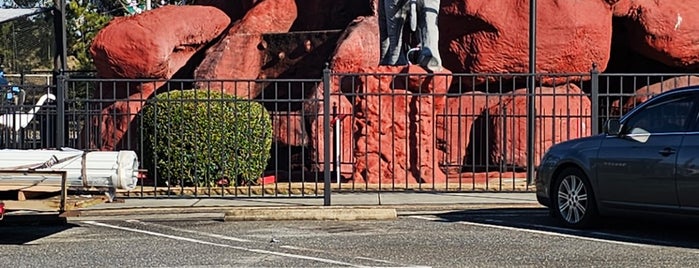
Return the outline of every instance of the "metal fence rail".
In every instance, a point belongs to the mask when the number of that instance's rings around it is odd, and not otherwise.
[[[148,138],[141,108],[160,102],[184,103],[193,102],[208,107],[214,103],[228,101],[220,98],[166,99],[153,100],[155,94],[193,88],[195,84],[215,89],[197,89],[204,92],[218,92],[241,95],[237,102],[254,102],[262,104],[270,115],[273,128],[273,141],[268,162],[258,181],[243,184],[228,180],[228,184],[185,184],[163,178],[157,166],[149,169],[148,177],[137,191],[128,194],[138,196],[166,196],[170,195],[225,197],[325,197],[328,203],[330,191],[487,191],[529,191],[527,171],[531,171],[529,161],[537,164],[541,155],[551,144],[598,133],[606,119],[619,117],[652,95],[678,87],[699,84],[699,77],[689,74],[605,74],[593,70],[588,73],[566,74],[459,74],[367,74],[332,73],[326,70],[322,79],[229,81],[84,79],[59,76],[56,88],[38,88],[21,104],[3,104],[1,114],[11,115],[41,106],[46,119],[35,120],[19,135],[13,130],[4,129],[0,148],[47,148],[64,146],[87,150],[135,150],[143,163]],[[528,83],[533,77],[536,82],[533,148],[528,148]],[[35,98],[48,91],[59,92],[56,102],[36,106]],[[217,134],[210,130],[201,130],[202,135]],[[181,133],[159,133],[157,138]],[[200,148],[214,145],[212,139]]]

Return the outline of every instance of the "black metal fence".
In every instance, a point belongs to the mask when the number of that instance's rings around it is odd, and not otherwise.
[[[44,148],[69,147],[86,150],[135,150],[148,174],[137,190],[125,194],[136,196],[190,195],[209,196],[325,197],[329,201],[330,191],[527,191],[531,189],[527,182],[529,160],[537,164],[544,151],[554,143],[598,133],[606,119],[619,117],[652,95],[677,87],[699,84],[699,77],[687,74],[601,74],[594,70],[589,73],[571,74],[536,74],[534,128],[534,148],[527,148],[528,81],[532,76],[525,74],[343,74],[326,71],[322,79],[231,81],[81,79],[59,76],[57,88],[25,89],[25,100],[17,101],[11,87],[2,89],[8,96],[0,107],[3,118],[16,117],[41,107],[34,120],[18,129],[5,128],[0,136],[4,148]],[[221,103],[261,104],[270,115],[272,129],[268,160],[254,177],[239,175],[248,166],[237,166],[227,163],[255,157],[238,151],[229,154],[207,155],[231,144],[220,136],[241,135],[248,141],[245,146],[264,144],[266,137],[243,124],[234,129],[222,127],[235,124],[216,112]],[[216,117],[213,124],[198,124],[194,130],[180,127],[194,122],[183,119],[148,122],[142,108],[160,104],[182,106],[188,102],[201,111],[199,116]],[[161,153],[174,152],[176,148],[185,152],[174,159],[170,155],[153,155],[154,144],[162,140],[169,140]],[[155,95],[193,88],[201,94],[155,99]],[[41,95],[57,92],[55,102],[37,103]],[[185,141],[198,141],[181,148],[169,136],[183,136]],[[183,163],[180,168],[168,171],[166,166],[174,162]],[[238,99],[231,99],[218,93],[238,95]],[[191,117],[201,123],[201,117]]]

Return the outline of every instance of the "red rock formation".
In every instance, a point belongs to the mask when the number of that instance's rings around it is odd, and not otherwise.
[[[295,146],[307,146],[310,138],[308,133],[305,132],[305,127],[303,123],[304,122],[302,113],[296,112],[285,112],[278,114],[272,114],[273,132],[274,140],[284,145]]]
[[[356,73],[365,68],[377,66],[379,61],[378,21],[376,17],[360,17],[350,24],[343,35],[339,39],[337,47],[329,67],[333,74],[339,74]],[[316,168],[321,171],[325,161],[324,152],[325,148],[323,140],[324,134],[323,122],[324,118],[323,101],[324,88],[321,83],[316,89],[312,100],[305,104],[306,115],[318,115],[310,117],[312,141],[312,157],[316,162]],[[353,104],[340,92],[340,88],[350,88],[350,92],[354,92],[353,88],[357,87],[359,80],[350,75],[344,76],[332,75],[330,90],[331,97],[329,105],[337,107],[337,114],[353,115]],[[341,155],[340,162],[345,163],[341,167],[342,173],[351,176],[354,171],[355,158],[350,148],[354,148],[354,117],[344,117],[341,122]],[[331,155],[335,155],[335,151],[331,148]]]
[[[342,120],[341,138],[342,170],[363,181],[389,183],[443,181],[445,176],[437,167],[439,161],[456,168],[465,162],[524,166],[526,161],[526,100],[521,89],[502,100],[486,99],[482,93],[471,93],[449,99],[445,108],[445,97],[421,96],[420,92],[446,93],[450,77],[442,77],[426,82],[418,79],[418,75],[396,79],[396,74],[404,72],[424,74],[423,70],[398,67],[377,67],[379,58],[378,19],[374,16],[356,18],[346,29],[333,55],[330,68],[334,74],[329,86],[331,98],[323,101],[324,86],[317,87],[313,100],[304,104],[304,112],[274,117],[275,135],[278,142],[292,146],[311,145],[316,168],[324,165],[324,117],[323,106],[325,101],[336,107],[339,114],[352,114]],[[291,29],[312,30],[344,28],[345,20],[353,16],[349,9],[367,4],[375,16],[378,0],[368,0],[362,4],[348,0],[330,3],[322,0],[245,0],[241,1],[199,0],[203,6],[164,7],[136,16],[117,19],[99,33],[91,49],[100,78],[152,78],[169,79],[188,62],[196,51],[211,45],[205,59],[195,72],[195,79],[256,79],[275,75],[263,71],[263,64],[275,60],[266,58],[262,33],[285,32]],[[671,66],[690,68],[697,66],[697,40],[692,34],[699,21],[688,14],[699,9],[687,1],[664,2],[636,0],[621,0],[613,9],[614,0],[569,1],[556,0],[538,2],[537,63],[539,72],[588,72],[592,62],[597,63],[600,71],[604,71],[610,55],[612,16],[626,20],[629,45],[639,52]],[[445,67],[456,72],[517,73],[528,71],[528,0],[443,0],[440,14],[441,52]],[[538,115],[545,116],[538,121],[536,158],[553,143],[589,134],[589,102],[573,84],[554,88],[540,88],[541,97],[537,99]],[[117,89],[105,88],[97,94],[106,100],[115,97],[125,99],[102,109],[102,117],[93,123],[101,132],[99,148],[113,150],[144,102],[162,82],[144,85],[117,84]],[[260,93],[262,85],[252,82],[202,83],[197,87],[218,89],[252,99]],[[676,87],[674,80],[640,89],[638,93],[655,94],[661,88]],[[310,120],[310,137],[305,137],[301,114]],[[624,107],[632,107],[646,98],[632,98],[625,103]],[[349,75],[357,72],[386,72],[390,75]],[[696,77],[687,77],[687,84],[699,83]],[[222,31],[227,33],[217,43],[211,44]],[[573,80],[586,79],[590,76],[577,76]],[[227,30],[233,20],[242,18]],[[388,94],[378,96],[365,93]]]
[[[535,164],[539,163],[541,157],[545,150],[555,143],[590,135],[590,125],[591,103],[586,94],[573,84],[552,87],[536,88],[536,131],[534,156]],[[527,89],[519,89],[512,92],[510,97],[505,98],[498,104],[489,109],[489,119],[487,125],[491,128],[489,132],[492,138],[489,142],[489,160],[496,165],[501,164],[507,167],[526,167],[526,159],[527,145],[526,141],[527,123],[526,117],[527,113]],[[475,137],[480,140],[485,137]]]
[[[624,18],[629,37],[628,43],[631,48],[648,57],[670,66],[696,69],[699,65],[699,36],[695,33],[699,27],[699,19],[695,17],[699,10],[699,6],[696,2],[683,0],[669,1],[621,0],[614,7],[614,16]]]
[[[230,23],[230,19],[222,12],[214,7],[198,6],[166,6],[138,15],[114,19],[97,34],[90,48],[97,70],[97,75],[101,78],[147,78],[168,79],[187,63],[194,54],[219,35]],[[105,107],[100,107],[102,116],[93,119],[91,124],[100,131],[99,141],[90,140],[87,146],[104,150],[113,150],[120,141],[133,119],[141,109],[144,103],[163,82],[137,83],[110,83],[102,84],[99,91],[94,93],[96,98],[108,100],[115,99],[123,99]]]
[[[628,99],[624,102],[620,115],[624,114],[638,105],[656,95],[676,88],[695,85],[699,85],[699,77],[695,76],[678,76],[667,80],[640,88],[635,91],[634,97]],[[612,107],[617,108],[619,107],[619,101],[617,100],[612,105]]]
[[[356,72],[361,68],[378,66],[380,59],[378,17],[360,17],[355,20],[348,26],[343,35],[339,39],[336,51],[334,52],[331,64],[331,70],[335,73],[341,73]]]
[[[474,122],[482,113],[485,110],[496,104],[500,100],[498,96],[490,96],[482,92],[471,92],[460,96],[448,97],[444,108],[437,115],[436,137],[439,145],[439,162],[446,166],[445,169],[449,173],[459,173],[464,163],[464,159],[468,152],[467,148],[472,134],[472,126]]]
[[[104,78],[169,78],[186,63],[193,54],[221,34],[231,21],[227,16],[217,8],[202,6],[172,6],[163,7],[134,16],[115,18],[97,34],[90,48],[99,77]]]
[[[217,43],[207,50],[205,58],[195,72],[194,78],[201,81],[196,83],[196,87],[218,90],[241,97],[251,99],[259,95],[262,90],[261,85],[252,81],[219,81],[229,79],[240,80],[262,78],[258,76],[264,62],[263,51],[266,46],[262,39],[262,33],[279,32],[287,32],[297,17],[297,8],[294,0],[262,0],[255,5],[240,21],[234,24],[225,36]],[[201,80],[220,80],[210,82]]]
[[[456,73],[528,73],[528,14],[529,0],[447,0],[442,2],[442,8],[439,19],[441,51],[444,66]],[[558,1],[539,1],[537,8],[537,72],[563,73],[568,72],[588,72],[592,63],[596,62],[601,70],[605,69],[610,55],[612,6],[605,0],[577,1]]]
[[[427,76],[425,71],[418,67],[384,66],[360,70],[366,73],[382,73],[386,75],[365,75],[357,78],[359,87],[348,89],[342,91],[357,90],[354,102],[354,131],[355,143],[353,149],[356,160],[354,174],[355,180],[363,180],[369,183],[421,183],[442,182],[446,181],[446,175],[438,168],[435,131],[435,111],[443,108],[445,98],[442,94],[446,93],[451,76],[448,72],[433,76]],[[421,92],[434,94],[420,94]]]

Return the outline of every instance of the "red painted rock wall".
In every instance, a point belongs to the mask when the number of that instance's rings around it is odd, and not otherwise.
[[[393,74],[408,72],[424,73],[420,70],[401,67],[378,67],[379,53],[377,1],[267,0],[226,1],[222,0],[200,0],[201,6],[168,6],[131,17],[116,19],[98,34],[91,49],[99,76],[105,78],[170,78],[191,60],[196,52],[210,46],[194,74],[194,79],[261,79],[266,44],[261,37],[261,33],[345,28],[329,66],[333,73],[386,72]],[[485,93],[470,93],[449,98],[420,96],[414,92],[428,91],[446,92],[450,78],[440,77],[428,85],[413,79],[394,81],[394,75],[333,76],[329,86],[332,97],[328,101],[339,113],[352,115],[342,119],[341,140],[342,171],[369,182],[424,182],[445,180],[437,162],[454,167],[464,164],[482,164],[524,166],[526,147],[526,102],[521,89],[501,99],[485,98]],[[608,64],[612,38],[612,18],[624,20],[626,43],[635,51],[669,66],[691,69],[697,66],[699,42],[695,33],[699,23],[693,15],[699,6],[689,1],[600,0],[580,1],[538,1],[537,28],[537,63],[539,72],[588,72],[594,61],[603,72]],[[528,71],[528,0],[443,0],[439,21],[442,59],[446,68],[455,72],[515,73]],[[589,134],[589,119],[577,117],[589,115],[590,103],[573,84],[551,88],[538,88],[544,96],[537,99],[538,114],[548,116],[538,121],[536,160],[552,143]],[[117,84],[116,90],[108,87],[97,93],[104,100],[116,97],[128,99],[101,108],[102,116],[91,124],[101,129],[100,144],[92,145],[107,150],[115,149],[146,98],[164,83],[158,82],[145,85]],[[278,142],[293,146],[310,145],[316,169],[325,163],[323,138],[326,131],[322,125],[325,115],[322,108],[324,88],[321,84],[313,94],[318,100],[305,102],[303,112],[274,117],[275,137]],[[257,83],[200,83],[196,87],[219,89],[247,98],[254,98],[263,90]],[[639,89],[639,93],[657,93],[659,88],[674,87],[683,80],[673,80]],[[616,106],[632,107],[646,98],[634,98]],[[304,120],[310,123],[310,137],[304,133]],[[350,18],[366,13],[367,17],[361,16],[345,27]],[[379,96],[359,95],[355,93],[396,94]],[[687,84],[699,83],[696,77],[688,77]],[[544,79],[544,84],[553,85],[556,79]],[[589,79],[589,76],[577,76],[572,81]]]
[[[378,23],[376,17],[359,17],[350,24],[345,32],[339,39],[337,47],[329,67],[334,74],[357,73],[363,69],[378,66],[379,58]],[[325,130],[323,124],[324,117],[323,100],[324,88],[322,84],[316,88],[313,100],[306,103],[304,108],[307,114],[317,114],[318,116],[309,119],[311,123],[312,147],[312,157],[316,162],[316,169],[322,170],[325,160],[324,152],[325,148],[323,139]],[[352,93],[360,81],[351,76],[340,77],[333,74],[331,78],[330,95],[330,106],[337,106],[337,114],[354,115],[354,105],[340,90],[347,89]],[[341,125],[341,143],[340,162],[349,164],[341,164],[341,172],[349,177],[354,171],[354,165],[355,159],[353,150],[354,146],[354,116],[342,118]],[[331,146],[331,155],[336,155],[335,151]]]
[[[555,143],[590,135],[590,126],[591,102],[585,93],[572,83],[555,87],[537,87],[535,102],[537,114],[534,159],[537,165],[545,150]],[[490,163],[512,167],[527,167],[526,159],[527,145],[526,141],[527,121],[527,99],[526,95],[527,89],[519,89],[512,92],[510,97],[506,97],[499,103],[489,109],[489,118],[487,122],[492,138],[489,142],[489,159]],[[480,140],[485,137],[475,137]]]
[[[309,134],[305,130],[303,114],[299,112],[283,112],[283,113],[271,115],[272,120],[274,141],[284,145],[295,146],[304,146],[308,145],[310,139]]]
[[[218,90],[244,98],[251,99],[259,95],[263,88],[257,83],[246,81],[224,81],[232,80],[257,79],[264,62],[262,51],[265,47],[261,33],[278,32],[288,32],[297,17],[297,7],[294,0],[263,0],[258,3],[239,21],[235,23],[223,38],[206,51],[206,57],[195,71],[194,78],[200,81],[196,83],[196,88]]]
[[[368,75],[357,77],[359,87],[347,89],[343,87],[342,91],[357,90],[354,102],[354,131],[355,143],[353,149],[356,161],[354,173],[355,180],[361,180],[371,183],[422,183],[445,182],[446,176],[439,167],[437,159],[435,129],[436,111],[442,109],[445,102],[445,96],[421,95],[419,92],[446,93],[450,79],[449,72],[432,77],[426,77],[424,69],[417,67],[386,66],[361,70],[367,73],[382,73],[387,75]],[[398,75],[411,73],[409,77]]]
[[[97,34],[90,48],[99,77],[106,78],[168,78],[183,66],[196,51],[221,34],[231,21],[227,15],[215,7],[199,6],[172,6],[163,7],[134,16],[115,18]]]
[[[529,18],[528,14],[529,0],[444,0],[439,20],[441,51],[444,66],[456,73],[528,73],[528,32]],[[588,72],[593,61],[599,65],[600,70],[604,70],[609,58],[612,30],[611,26],[612,8],[608,2],[603,0],[575,1],[555,0],[553,1],[538,1],[537,6],[537,72],[551,72],[555,73],[574,72]]]
[[[628,31],[628,43],[631,48],[646,56],[669,66],[695,69],[699,68],[699,36],[696,32],[699,28],[699,19],[696,15],[699,11],[699,4],[695,1],[679,0],[669,1],[622,0],[614,6],[614,16],[624,18],[625,25]]]
[[[439,162],[445,165],[445,170],[449,173],[459,173],[464,162],[464,158],[468,155],[468,146],[472,133],[472,126],[475,120],[481,115],[483,111],[498,103],[500,100],[498,96],[488,95],[482,92],[470,92],[459,96],[447,98],[445,107],[437,114],[436,137],[438,141]]]

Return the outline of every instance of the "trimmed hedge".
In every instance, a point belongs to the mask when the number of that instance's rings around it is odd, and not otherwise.
[[[261,104],[250,100],[240,99],[230,95],[206,90],[179,90],[159,94],[144,107],[143,113],[144,163],[151,174],[157,173],[157,179],[160,184],[191,186],[217,186],[220,179],[225,179],[232,185],[242,181],[254,185],[264,170],[269,159],[272,140],[272,123],[269,114]]]

